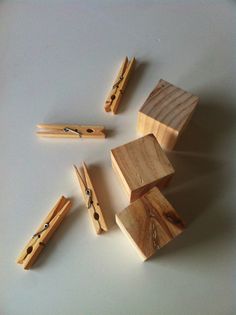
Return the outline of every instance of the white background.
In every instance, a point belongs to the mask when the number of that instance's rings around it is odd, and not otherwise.
[[[116,315],[208,315],[224,315],[235,314],[235,262],[235,158],[236,104],[235,89],[236,1],[44,1],[0,1],[0,136],[1,155],[0,172],[1,176],[0,265],[0,315]],[[176,175],[165,194],[188,224],[188,228],[183,235],[161,250],[149,261],[142,263],[134,250],[114,223],[114,214],[128,205],[128,199],[112,171],[109,154],[110,149],[137,138],[136,123],[138,109],[161,77],[199,96],[201,101],[196,113],[174,152],[168,154],[176,170]],[[15,261],[17,256],[55,202],[63,194],[73,199],[73,207],[70,214],[48,244],[32,270],[26,272]],[[73,169],[72,164],[80,164],[84,159],[89,165],[111,228],[107,234],[98,237],[93,233]],[[109,131],[106,140],[88,140],[38,139],[35,134],[36,123],[61,123],[104,124]],[[115,116],[104,113],[103,104],[125,55],[137,57],[137,66],[131,78],[122,102],[119,115]]]

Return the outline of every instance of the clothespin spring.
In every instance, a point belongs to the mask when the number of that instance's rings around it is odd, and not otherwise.
[[[47,223],[43,226],[45,227],[40,231],[34,234],[33,237],[33,238],[38,237],[40,237],[41,233],[46,230],[49,226],[49,223]]]
[[[39,238],[40,237],[42,232],[49,228],[49,223],[45,223],[44,228],[38,232],[34,234],[32,238],[34,238],[32,239],[36,238],[34,243],[30,245],[27,249],[26,254],[24,258],[25,259],[29,253],[30,254],[32,252],[34,244],[37,242],[37,238]],[[38,243],[43,246],[46,245],[42,242]]]
[[[124,77],[125,76],[121,75],[117,82],[113,85],[113,89],[116,88],[118,88],[120,83],[124,78]]]
[[[116,89],[116,92],[118,88],[120,83],[124,78],[124,77],[122,74],[120,77],[114,85],[113,85],[112,89]],[[111,105],[113,101],[116,97],[115,93],[114,93],[109,97],[111,98],[106,101],[106,104]],[[121,93],[123,92],[121,91],[120,91]]]
[[[75,134],[79,135],[80,138],[82,134],[81,135],[81,131],[80,133],[77,129],[68,128],[70,127],[66,127],[62,130],[64,130],[64,132],[71,132]]]
[[[87,189],[86,187],[85,192],[88,197],[88,201],[87,208],[90,209],[92,205],[94,212],[94,214],[93,215],[95,220],[97,220],[100,226],[99,218],[99,214],[97,213],[93,203],[92,196],[92,190],[88,188]]]
[[[92,193],[91,189],[87,188],[86,187],[85,192],[88,197],[88,202],[87,207],[89,210],[92,204]]]

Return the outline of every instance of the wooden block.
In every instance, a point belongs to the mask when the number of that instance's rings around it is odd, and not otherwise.
[[[126,235],[141,257],[144,261],[150,257],[159,249],[175,238],[177,236],[184,230],[185,225],[171,204],[166,200],[157,187],[154,187],[139,199],[131,204],[120,213],[116,215],[116,221],[122,232]]]
[[[179,137],[187,125],[198,103],[199,98],[161,79],[158,84],[150,94],[138,113],[138,131],[145,135],[150,133],[154,134],[162,147],[163,148],[169,150],[173,149]]]
[[[174,172],[174,170],[171,164],[153,134],[150,134],[111,150],[111,155],[112,165],[114,170],[120,179],[129,197],[130,201],[133,201],[141,196],[151,188],[157,185],[160,189],[166,186]]]

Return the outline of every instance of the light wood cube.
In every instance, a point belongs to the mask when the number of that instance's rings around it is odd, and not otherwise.
[[[162,148],[169,150],[173,149],[179,137],[187,125],[198,103],[199,98],[161,79],[158,84],[150,94],[138,113],[138,131],[145,135],[146,134],[153,133],[156,137]]]
[[[116,221],[123,233],[124,233],[135,248],[143,261],[152,256],[155,252],[179,235],[184,230],[185,226],[183,222],[173,207],[161,193],[157,187],[154,187],[139,199],[131,204],[120,213],[116,215]]]
[[[166,186],[174,172],[174,169],[153,134],[150,134],[111,150],[111,155],[112,165],[115,172],[121,180],[123,186],[129,197],[130,201],[134,201],[151,188],[157,185],[160,189]]]

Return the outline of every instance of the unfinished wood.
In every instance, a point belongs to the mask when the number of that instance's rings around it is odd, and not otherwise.
[[[198,103],[199,98],[161,79],[158,84],[150,94],[138,113],[138,130],[143,134],[153,133],[163,148],[169,150],[173,149],[179,137],[187,125]]]
[[[173,174],[174,170],[171,164],[153,134],[149,134],[136,140],[120,146],[111,150],[111,158],[113,169],[120,179],[129,197],[130,201],[133,201],[139,197],[151,188],[157,185],[160,188],[165,187]]]
[[[139,254],[142,260],[145,260],[152,256],[157,250],[161,248],[181,233],[184,229],[185,225],[173,207],[161,193],[157,187],[154,187],[139,199],[131,204],[120,213],[116,215],[116,221],[121,230],[128,238]]]
[[[126,57],[122,64],[114,84],[106,100],[104,108],[106,112],[107,112],[111,111],[113,114],[117,114],[118,108],[120,104],[121,98],[124,93],[126,87],[132,70],[134,68],[135,62],[135,58],[132,58],[132,60],[130,60]]]
[[[74,165],[77,177],[78,178],[82,194],[87,207],[92,224],[97,235],[98,234],[108,231],[108,228],[100,202],[98,199],[94,186],[91,179],[87,165],[83,161],[83,168],[81,174],[78,168]]]
[[[24,269],[30,269],[38,257],[40,253],[63,220],[69,211],[71,207],[71,201],[63,196],[62,196],[53,208],[49,213],[35,233],[20,254],[17,259],[17,263],[22,264]]]
[[[36,132],[37,136],[41,137],[62,138],[88,138],[97,139],[104,138],[106,137],[105,133],[105,129],[104,126],[98,125],[92,125],[60,124],[38,124],[37,127],[39,130]]]

